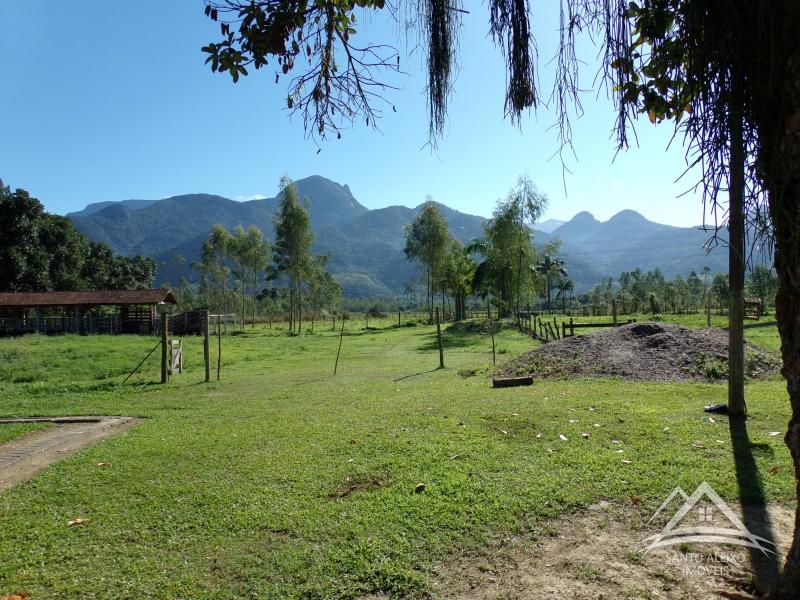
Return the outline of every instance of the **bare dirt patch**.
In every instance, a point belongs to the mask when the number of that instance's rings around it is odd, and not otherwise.
[[[58,419],[10,419],[5,422],[28,422],[49,421],[54,423],[53,427],[33,432],[14,439],[0,446],[0,492],[16,484],[30,479],[49,465],[64,459],[81,450],[134,425],[138,421],[131,417],[69,417]]]
[[[668,323],[644,322],[621,326],[594,333],[590,333],[553,341],[509,361],[497,372],[500,376],[511,377],[531,374],[540,377],[607,376],[638,380],[670,381],[677,380],[724,380],[727,376],[727,361],[728,333],[719,328],[691,329]],[[746,344],[745,354],[746,374],[749,378],[763,378],[778,374],[780,362],[778,357],[753,344]]]
[[[521,600],[545,598],[662,598],[666,599],[749,598],[758,591],[753,584],[753,568],[746,548],[735,546],[708,546],[700,544],[655,550],[643,555],[643,539],[654,532],[646,524],[648,517],[636,506],[621,507],[601,501],[586,511],[541,524],[541,530],[534,533],[504,538],[491,545],[485,552],[464,556],[437,569],[435,582],[438,597],[450,600]],[[777,562],[781,566],[790,542],[794,516],[790,507],[771,505],[768,510],[776,544],[780,552]],[[715,557],[710,563],[712,569],[692,569],[698,556]],[[716,560],[719,555],[746,558],[744,562]]]
[[[361,492],[372,491],[387,486],[391,484],[391,478],[386,474],[380,475],[371,475],[367,476],[361,475],[347,475],[344,479],[341,485],[332,490],[329,496],[333,498],[343,498],[355,492]]]

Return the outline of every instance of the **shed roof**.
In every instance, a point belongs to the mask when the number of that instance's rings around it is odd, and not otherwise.
[[[0,307],[30,308],[37,307],[95,306],[110,305],[152,305],[162,303],[177,304],[177,300],[170,290],[160,289],[145,289],[143,290],[112,290],[24,293],[0,293]]]

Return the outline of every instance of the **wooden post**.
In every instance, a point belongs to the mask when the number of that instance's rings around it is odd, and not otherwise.
[[[219,325],[219,319],[222,317],[218,317],[218,325],[217,330],[218,346],[217,369],[217,381],[221,380],[220,379],[221,365],[221,339],[222,339],[221,335],[222,333],[221,328]]]
[[[706,307],[706,313],[707,327],[710,328],[711,326],[711,305],[710,300],[707,300]]]
[[[168,342],[168,317],[165,311],[161,313],[161,347],[162,353],[161,368],[161,383],[164,384],[168,382],[168,350],[167,346]]]
[[[567,337],[566,330],[566,322],[562,321],[561,328],[561,333],[562,339],[566,338]]]
[[[569,324],[570,332],[570,336],[574,336],[574,321],[572,316],[571,315]]]
[[[617,309],[616,299],[612,299],[612,315],[613,325],[615,328],[618,324],[618,320]]]
[[[210,382],[210,354],[209,331],[209,311],[205,310],[203,317],[203,330],[204,340],[203,345],[205,369],[205,381]]]
[[[553,335],[554,339],[560,339],[559,336],[559,332],[557,320],[555,316],[553,318],[553,326],[554,324],[553,331]]]
[[[439,351],[439,368],[442,369],[444,368],[444,362],[442,340],[441,335],[440,320],[439,307],[435,307],[435,315],[436,323],[437,339]]]
[[[487,311],[489,318],[488,317],[490,332],[491,332],[492,348],[493,364],[496,365],[496,351],[494,333],[494,329],[493,322],[491,317],[490,306],[487,300]]]
[[[401,326],[401,311],[402,310],[398,309],[398,327]]]
[[[744,297],[745,227],[744,223],[745,173],[745,152],[742,127],[741,94],[735,89],[732,109],[729,114],[730,149],[729,168],[730,173],[728,214],[729,242],[729,278],[730,288],[728,369],[728,407],[732,417],[746,417],[746,408],[744,392],[744,331],[743,327]]]
[[[334,376],[337,374],[339,357],[342,345],[343,336],[343,332],[345,321],[343,317],[341,320],[341,326],[340,337],[335,363],[334,372]]]

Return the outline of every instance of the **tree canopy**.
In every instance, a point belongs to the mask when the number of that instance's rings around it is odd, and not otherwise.
[[[63,291],[93,289],[139,289],[152,287],[155,277],[155,264],[152,259],[139,256],[132,258],[115,255],[111,248],[101,243],[91,242],[64,217],[47,213],[41,203],[24,190],[18,189],[13,192],[0,179],[0,221],[3,225],[3,234],[0,238],[0,291],[21,292]]]

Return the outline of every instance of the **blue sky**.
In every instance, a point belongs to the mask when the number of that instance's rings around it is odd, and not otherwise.
[[[546,217],[565,219],[584,209],[603,220],[628,207],[655,221],[684,226],[699,224],[704,218],[699,194],[676,198],[694,183],[691,176],[674,183],[686,167],[681,144],[666,150],[672,131],[668,123],[656,128],[643,119],[638,128],[640,147],[616,156],[611,133],[615,115],[605,94],[587,93],[583,100],[585,115],[573,122],[576,159],[569,159],[565,188],[552,125],[555,115],[546,109],[525,116],[521,131],[503,118],[505,74],[503,59],[486,36],[488,15],[486,6],[466,2],[472,12],[466,16],[460,72],[450,107],[447,133],[434,154],[427,146],[427,118],[420,56],[402,52],[402,89],[388,96],[399,112],[387,112],[379,133],[363,125],[323,144],[321,153],[304,135],[301,123],[286,116],[284,84],[275,85],[272,65],[234,85],[227,75],[211,74],[199,48],[218,37],[218,26],[205,19],[201,0],[143,0],[137,3],[80,0],[67,3],[42,0],[3,0],[0,4],[0,116],[4,128],[0,148],[0,176],[9,186],[26,188],[51,211],[64,214],[92,202],[133,198],[151,199],[202,191],[239,199],[275,195],[281,174],[299,178],[317,173],[348,185],[361,203],[372,209],[393,204],[418,205],[428,195],[463,212],[486,215],[524,171],[551,200]],[[547,65],[557,41],[557,3],[535,3],[541,83],[548,97],[552,74]],[[396,41],[395,29],[380,16],[360,24],[360,30],[377,39]],[[595,73],[595,49],[584,43],[582,85],[590,89]]]

